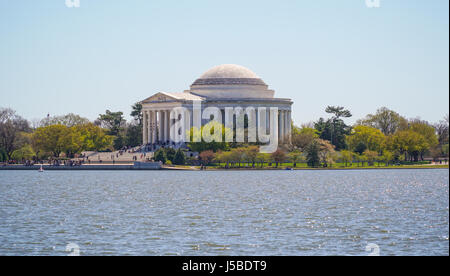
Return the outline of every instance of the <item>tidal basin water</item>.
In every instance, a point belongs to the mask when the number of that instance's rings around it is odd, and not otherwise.
[[[380,255],[449,255],[449,171],[441,169],[419,170],[290,171],[58,171],[0,171],[0,255],[67,255],[66,246],[70,243],[78,244],[81,255],[367,255],[366,246],[372,243],[378,246]]]

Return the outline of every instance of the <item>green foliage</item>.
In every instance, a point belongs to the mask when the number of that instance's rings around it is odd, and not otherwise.
[[[395,159],[395,154],[393,152],[386,150],[385,151],[384,149],[383,154],[380,159],[384,161],[387,167],[391,162],[393,162]]]
[[[350,135],[347,135],[346,138],[347,143],[350,149],[361,154],[363,152],[367,149],[371,151],[381,152],[385,145],[386,139],[385,135],[378,129],[369,126],[357,125],[353,129]]]
[[[447,156],[448,158],[449,154],[449,144],[446,144],[442,146],[442,153],[445,155],[443,156]]]
[[[366,116],[366,118],[357,121],[357,125],[363,125],[368,126],[379,129],[383,134],[387,135],[391,135],[398,131],[407,129],[408,125],[407,120],[394,111],[390,110],[385,107],[381,107],[383,108],[378,109],[375,115],[370,114]]]
[[[112,112],[108,110],[107,109],[105,114],[100,114],[98,119],[101,123],[103,127],[109,130],[109,135],[111,135],[118,136],[123,128],[125,121],[123,117],[123,112]]]
[[[350,134],[351,128],[350,126],[347,126],[341,118],[342,117],[347,118],[352,116],[350,111],[346,110],[342,107],[337,107],[329,106],[326,110],[327,114],[328,113],[334,114],[334,116],[327,120],[321,118],[314,124],[315,128],[318,132],[321,139],[330,141],[332,145],[334,145],[337,150],[341,150],[346,148],[346,142],[345,137]]]
[[[165,163],[167,159],[166,158],[165,152],[163,148],[158,149],[155,153],[154,158],[154,160],[157,162],[161,161],[164,164]]]
[[[368,163],[369,166],[373,166],[375,161],[376,161],[378,157],[378,153],[375,151],[366,150],[363,154]]]
[[[298,150],[295,150],[291,152],[288,154],[289,161],[290,160],[293,164],[295,168],[297,164],[298,163],[305,160],[305,158],[302,152]]]
[[[35,153],[32,148],[31,145],[27,144],[21,148],[14,151],[12,154],[11,158],[14,160],[18,161],[27,160],[31,160],[35,155]]]
[[[107,149],[112,147],[114,137],[107,135],[105,130],[91,123],[86,124],[74,126],[74,130],[80,133],[82,140],[82,144],[81,149],[84,151],[103,151]]]
[[[2,148],[0,148],[0,162],[6,162],[7,160],[7,156],[6,151]]]
[[[202,126],[200,130],[194,127],[190,128],[189,134],[192,142],[189,143],[188,146],[193,152],[201,152],[210,150],[214,152],[220,151],[229,150],[229,144],[225,140],[226,128],[222,125],[218,125],[216,121],[212,121],[207,124]],[[202,133],[209,130],[212,137],[212,141],[206,141],[202,138],[206,135]],[[215,130],[222,128],[222,134],[216,132]],[[198,141],[200,142],[194,142],[194,140]]]
[[[60,116],[48,117],[42,120],[41,120],[40,124],[41,128],[42,126],[59,125],[57,124],[63,125],[69,127],[77,126],[78,125],[82,125],[90,123],[88,119],[72,113],[68,113],[70,114]]]
[[[41,127],[35,130],[33,134],[33,144],[35,149],[53,153],[53,156],[59,157],[60,153],[64,151],[66,145],[64,145],[64,138],[68,133],[68,127],[61,125],[50,125],[45,127]]]
[[[364,142],[360,141],[354,148],[353,150],[354,152],[359,154],[363,154],[363,152],[367,150],[367,146]]]
[[[186,161],[186,158],[184,152],[180,149],[178,149],[175,154],[174,158],[173,159],[173,164],[178,165],[184,165]]]
[[[313,128],[305,127],[300,128],[296,127],[294,127],[292,132],[291,141],[293,146],[301,150],[304,150],[306,146],[310,144],[314,139],[319,138],[319,135],[317,130]]]
[[[346,167],[347,167],[348,163],[352,163],[353,159],[353,153],[350,151],[346,150],[342,150],[341,153],[341,158],[343,162],[344,162]]]
[[[403,131],[399,131],[395,134],[389,140],[389,148],[392,150],[398,150],[400,153],[405,154],[405,160],[406,158],[406,154],[408,154],[411,160],[418,161],[420,153],[424,151],[429,148],[429,146],[425,138],[420,134],[414,131],[410,130],[405,130]]]
[[[143,116],[142,111],[142,105],[139,101],[138,103],[135,103],[132,107],[132,111],[130,115],[131,116],[135,119],[134,120],[138,122],[138,124],[141,128],[142,129]]]
[[[328,106],[325,110],[327,113],[334,114],[334,117],[338,119],[341,117],[348,118],[352,116],[351,112],[349,110],[345,110],[344,107],[336,106]]]
[[[306,160],[309,167],[319,167],[320,165],[320,160],[319,156],[320,150],[320,145],[318,141],[318,139],[314,139],[305,149],[306,155]]]
[[[138,146],[142,144],[142,126],[138,125],[131,124],[129,125],[128,126],[126,132],[125,140],[125,144],[128,146],[134,147]]]
[[[167,160],[170,160],[173,164],[174,160],[176,153],[175,149],[171,148],[167,148],[165,149],[165,153]]]
[[[0,146],[6,153],[8,160],[14,151],[20,148],[24,145],[24,140],[20,138],[22,138],[24,132],[30,132],[29,122],[20,116],[16,114],[14,110],[7,108],[0,108]]]
[[[99,151],[111,147],[113,137],[106,135],[104,130],[99,127],[92,124],[92,122],[84,125],[77,125],[73,127],[69,127],[62,125],[51,125],[39,128],[34,131],[31,138],[34,149],[38,152],[50,152],[57,158],[63,151],[69,157],[73,156],[73,155],[82,151],[87,151],[94,150]]]

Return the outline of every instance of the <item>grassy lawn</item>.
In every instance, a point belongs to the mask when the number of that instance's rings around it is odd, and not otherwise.
[[[314,168],[308,167],[307,163],[297,163],[296,167],[293,166],[293,163],[285,163],[279,164],[277,168],[274,163],[270,167],[268,163],[264,163],[261,168],[261,164],[255,164],[255,168],[253,168],[251,163],[243,163],[239,166],[230,167],[230,169],[283,169],[287,168],[300,169],[338,169],[394,169],[417,168],[449,168],[449,165],[432,165],[428,164],[406,165],[391,165],[387,166],[382,162],[375,162],[373,166],[368,166],[366,162],[364,165],[355,163],[352,164],[348,163],[347,166],[343,163],[336,163],[329,167],[324,168],[322,167]],[[207,166],[207,169],[225,169],[226,163],[218,163]],[[182,166],[188,168],[191,166]]]

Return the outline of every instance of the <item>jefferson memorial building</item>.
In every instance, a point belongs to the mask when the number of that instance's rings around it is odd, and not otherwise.
[[[253,107],[257,110],[262,107],[267,109],[265,129],[269,132],[271,122],[279,123],[276,130],[280,144],[290,143],[291,125],[291,107],[293,103],[290,99],[274,97],[275,91],[270,89],[266,83],[252,71],[242,66],[227,64],[214,67],[207,71],[192,83],[189,90],[177,93],[167,92],[159,92],[141,102],[143,115],[143,143],[152,147],[157,146],[181,146],[174,139],[178,130],[179,135],[192,127],[195,120],[192,109],[196,105],[201,105],[201,111],[212,106],[221,111],[221,122],[225,122],[225,112],[226,108],[240,107],[244,109]],[[185,116],[170,116],[173,109],[184,107]],[[182,118],[185,127],[177,130],[173,125]],[[277,107],[277,113],[269,112],[270,108]],[[204,117],[200,120],[202,125],[208,122]]]

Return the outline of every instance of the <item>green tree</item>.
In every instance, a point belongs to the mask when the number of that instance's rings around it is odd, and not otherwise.
[[[342,150],[341,152],[341,156],[342,160],[345,164],[345,167],[347,167],[348,163],[352,163],[353,159],[353,153],[350,151],[346,150]]]
[[[306,156],[306,160],[309,167],[319,167],[320,165],[320,160],[319,156],[320,148],[320,144],[318,140],[319,139],[315,139],[305,148]]]
[[[28,121],[24,119],[20,116],[16,114],[14,110],[7,108],[0,108],[0,147],[6,152],[7,158],[9,161],[13,152],[18,149],[24,146],[23,141],[21,138],[23,132],[27,132],[31,130],[30,129]]]
[[[230,163],[233,162],[232,152],[228,151],[219,151],[218,153],[217,151],[216,158],[217,160],[222,163],[225,163],[227,168],[228,168]]]
[[[357,125],[353,129],[350,135],[346,135],[346,140],[349,147],[352,150],[359,153],[363,152],[367,149],[371,151],[375,151],[380,152],[382,151],[385,145],[386,139],[385,135],[378,129],[369,126]]]
[[[321,139],[330,141],[332,145],[334,145],[337,150],[345,149],[346,145],[345,136],[350,134],[351,128],[350,126],[347,126],[341,118],[348,118],[352,116],[350,111],[344,109],[344,107],[339,107],[329,106],[326,108],[326,112],[334,115],[333,117],[327,120],[320,118],[315,124],[315,129],[319,132],[319,136]]]
[[[405,130],[408,126],[407,120],[401,116],[396,112],[389,109],[385,107],[383,107],[377,110],[376,114],[370,114],[366,116],[366,118],[357,121],[357,124],[364,125],[379,129],[383,134],[387,135],[391,135],[395,133],[400,130]]]
[[[140,102],[136,103],[132,106],[132,111],[130,115],[132,116],[137,124],[132,124],[128,126],[127,135],[127,144],[130,146],[137,146],[143,144],[142,138],[143,128],[143,120],[142,105]]]
[[[381,158],[385,163],[386,166],[390,166],[389,165],[393,160],[394,162],[395,157],[394,153],[390,151],[386,150],[384,150],[382,155]]]
[[[154,160],[157,162],[162,162],[163,164],[166,163],[166,157],[164,149],[161,148],[157,150],[154,155]]]
[[[369,166],[373,166],[375,161],[376,161],[378,157],[378,153],[375,151],[366,150],[363,154],[367,161]]]
[[[74,154],[79,153],[83,150],[83,138],[80,132],[76,130],[76,129],[72,127],[73,128],[66,128],[64,133],[62,137],[60,137],[61,141],[60,142],[62,146],[62,149],[65,153],[67,158],[68,157],[73,158]]]
[[[7,160],[7,155],[5,150],[1,148],[0,149],[0,162],[6,162]]]
[[[137,124],[128,124],[126,129],[125,144],[128,146],[134,147],[138,146],[142,144],[142,126],[140,126]]]
[[[399,131],[393,135],[391,139],[389,139],[389,148],[392,150],[398,150],[402,154],[404,154],[404,159],[408,160],[408,154],[410,160],[417,162],[419,158],[420,153],[428,148],[428,145],[425,138],[420,134],[414,131],[410,130],[405,130],[403,131]]]
[[[126,145],[125,141],[125,137],[124,129],[126,122],[123,116],[123,112],[112,112],[107,109],[105,114],[100,114],[98,120],[101,124],[102,127],[108,129],[108,135],[115,136],[113,144],[115,149],[121,149]]]
[[[132,107],[132,111],[130,115],[134,118],[134,120],[138,122],[138,124],[142,127],[143,120],[142,105],[139,101],[138,103],[135,103]]]
[[[55,116],[51,117],[49,116],[41,120],[40,125],[41,127],[46,126],[52,125],[56,125],[60,124],[69,127],[91,123],[88,119],[72,113],[70,113],[65,115],[59,116]]]
[[[113,141],[114,137],[106,134],[105,130],[91,123],[79,125],[73,127],[76,131],[80,133],[82,140],[82,150],[87,151],[102,151],[113,147]]]
[[[290,161],[292,162],[294,167],[296,167],[298,163],[305,160],[304,156],[302,152],[298,150],[297,150],[290,152],[288,155]]]
[[[50,126],[42,127],[36,129],[32,136],[32,140],[33,146],[37,152],[41,150],[52,153],[54,157],[59,157],[60,153],[65,150],[65,143],[64,139],[68,132],[68,127],[61,125],[48,125]]]
[[[176,165],[184,165],[186,161],[185,155],[183,151],[180,149],[178,149],[175,154],[174,158],[173,159],[173,164]]]
[[[291,139],[292,143],[293,146],[298,149],[303,150],[315,139],[319,137],[318,132],[316,129],[307,127],[297,128],[299,127],[293,127]]]
[[[436,134],[436,129],[431,125],[428,122],[419,120],[420,119],[416,119],[410,122],[410,130],[411,130],[421,135],[425,140],[426,144],[421,147],[420,146],[419,152],[421,160],[424,160],[424,154],[429,150],[433,148],[439,144],[438,136]]]
[[[12,159],[17,161],[30,160],[35,156],[35,153],[32,148],[31,145],[27,144],[21,148],[14,151],[11,157],[12,157]]]
[[[176,153],[175,149],[171,148],[166,148],[165,151],[166,156],[167,160],[170,160],[173,164],[174,160]]]

